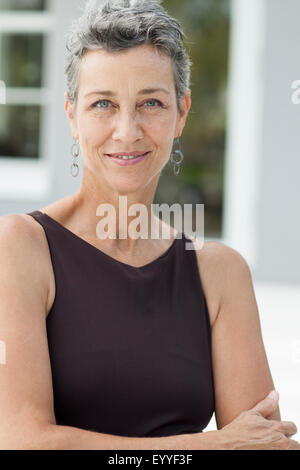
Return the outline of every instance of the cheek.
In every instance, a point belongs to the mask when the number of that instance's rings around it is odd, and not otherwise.
[[[142,117],[140,122],[146,131],[155,133],[158,136],[164,136],[164,139],[168,139],[169,133],[170,135],[174,132],[176,124],[176,117],[171,113],[167,113],[163,112],[155,116],[154,112],[152,116],[150,112],[148,115]]]
[[[85,115],[83,114],[79,122],[80,126],[80,131],[84,139],[86,145],[92,146],[95,144],[103,142],[107,138],[111,132],[111,123],[108,119],[104,119],[103,117],[96,116],[92,114],[90,115]]]

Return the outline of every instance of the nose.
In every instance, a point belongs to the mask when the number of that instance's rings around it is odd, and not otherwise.
[[[123,142],[131,143],[143,138],[144,134],[141,126],[138,119],[137,113],[135,112],[123,110],[122,112],[119,112],[115,119],[113,136],[112,136],[114,140],[119,140]]]

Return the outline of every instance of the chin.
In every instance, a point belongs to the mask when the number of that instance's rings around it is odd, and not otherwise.
[[[122,182],[124,183],[118,182],[111,182],[111,186],[114,192],[116,192],[120,194],[121,195],[128,195],[133,194],[144,189],[146,185],[146,183],[144,184],[140,181],[132,182],[129,180],[126,182]]]

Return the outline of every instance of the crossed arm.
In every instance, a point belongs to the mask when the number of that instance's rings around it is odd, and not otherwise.
[[[211,273],[211,282],[215,282],[221,294],[218,315],[212,327],[212,355],[215,398],[215,414],[218,430],[234,420],[241,412],[252,408],[267,396],[269,392],[275,388],[272,378],[263,341],[258,309],[250,269],[244,258],[235,250],[221,243],[212,242],[208,244],[207,250],[214,267]],[[278,407],[268,419],[282,421]]]

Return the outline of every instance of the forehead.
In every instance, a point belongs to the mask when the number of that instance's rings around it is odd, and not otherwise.
[[[166,54],[150,45],[143,45],[118,52],[109,52],[103,49],[92,51],[88,51],[81,60],[80,71],[79,89],[82,88],[86,92],[100,85],[106,89],[119,88],[123,86],[137,87],[146,85],[150,87],[165,85],[170,89],[174,84],[174,75],[172,59]]]

